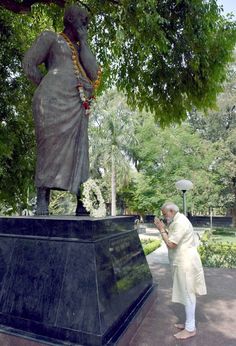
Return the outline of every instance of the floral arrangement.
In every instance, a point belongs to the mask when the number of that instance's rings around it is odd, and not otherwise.
[[[94,100],[95,100],[95,96],[91,96],[90,98],[86,98],[85,96],[84,89],[82,85],[83,84],[78,84],[77,88],[79,92],[82,103],[83,106],[85,110],[85,114],[87,115],[91,114],[90,113],[91,106]]]
[[[100,85],[101,81],[102,73],[101,67],[98,68],[97,76],[97,80],[93,81],[87,76],[86,72],[82,66],[79,59],[78,51],[70,40],[68,36],[63,32],[59,34],[64,38],[72,52],[72,61],[74,66],[75,74],[79,81],[81,75],[86,78],[89,83],[93,86],[94,90],[97,90]],[[86,98],[83,85],[80,82],[77,87],[82,102],[82,106],[84,107],[86,115],[90,115],[90,110],[92,103],[96,96],[92,96],[88,98]],[[80,44],[78,41],[77,43],[78,47]]]
[[[92,179],[90,178],[83,184],[82,201],[84,206],[89,213],[90,211],[90,216],[93,217],[104,217],[106,214],[106,209],[104,200],[101,192],[99,187],[96,182]]]

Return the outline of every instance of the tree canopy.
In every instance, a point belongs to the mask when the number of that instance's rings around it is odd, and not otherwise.
[[[21,62],[21,51],[14,37],[12,27],[6,24],[3,15],[0,15],[0,22],[1,42],[0,49],[0,147],[0,203],[4,204],[5,209],[10,211],[26,207],[28,195],[33,189],[33,178],[35,154],[34,151],[33,121],[30,106],[32,94],[32,87],[24,77],[22,73]]]
[[[235,64],[233,64],[227,81],[224,85],[224,92],[219,95],[218,100],[218,108],[214,111],[209,111],[207,117],[198,112],[192,112],[189,116],[189,122],[194,131],[198,132],[202,138],[212,142],[217,150],[217,155],[212,167],[212,172],[215,176],[216,182],[220,187],[220,190],[218,203],[226,206],[230,209],[231,207],[234,218],[234,222],[236,225],[236,97],[235,93],[236,83],[236,79]]]
[[[150,110],[154,115],[155,121],[165,125],[183,120],[193,109],[206,109],[214,106],[217,94],[221,90],[236,41],[236,26],[230,17],[223,17],[221,9],[215,0],[165,0],[161,1],[151,0],[86,0],[77,2],[89,8],[91,20],[89,35],[90,43],[103,70],[103,82],[99,93],[115,86],[127,96],[129,105],[144,110],[144,118]],[[26,80],[21,67],[21,61],[24,53],[41,31],[48,30],[61,31],[63,27],[63,13],[65,4],[64,0],[38,0],[8,1],[0,0],[0,44],[0,87],[1,91],[0,106],[0,200],[16,209],[20,204],[27,205],[27,197],[33,190],[33,175],[35,158],[33,125],[31,111],[31,99],[35,88]],[[137,166],[139,158],[133,156],[135,148],[126,148]]]
[[[102,0],[85,0],[77,2],[87,7],[91,14],[91,26],[90,31],[91,43],[104,72],[104,78],[103,89],[115,85],[127,95],[129,104],[153,112],[156,120],[164,124],[182,121],[193,107],[204,110],[215,105],[216,95],[221,89],[221,83],[225,79],[227,66],[231,59],[236,40],[236,23],[222,15],[222,10],[217,4],[217,0],[167,0],[163,1],[149,0]],[[21,30],[22,37],[29,45],[32,41],[32,35],[35,25],[38,29],[55,27],[56,31],[62,29],[62,20],[64,0],[25,0],[21,2],[10,0],[1,0],[1,5],[16,13],[30,12],[26,15],[13,15],[13,24],[17,31]],[[19,10],[10,7],[14,4]],[[25,43],[20,47],[25,49]]]
[[[181,179],[190,179],[194,184],[194,189],[188,193],[189,209],[199,212],[205,210],[211,206],[217,206],[220,186],[215,183],[211,170],[211,166],[217,156],[217,152],[211,143],[201,138],[198,134],[193,132],[187,124],[180,126],[172,126],[163,130],[153,122],[153,118],[149,115],[136,127],[136,135],[138,143],[134,149],[134,156],[138,164],[138,170],[130,184],[129,188],[124,189],[127,205],[133,210],[137,210],[141,213],[157,212],[166,200],[170,200],[175,201],[178,205],[182,206],[182,197],[175,187],[175,183]]]

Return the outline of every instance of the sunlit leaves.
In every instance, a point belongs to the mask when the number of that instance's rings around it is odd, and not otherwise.
[[[121,2],[86,0],[86,4],[90,9],[91,13],[90,32],[89,36],[91,44],[99,62],[103,67],[103,90],[114,84],[126,94],[130,105],[152,111],[157,121],[164,125],[185,119],[188,112],[195,108],[204,110],[214,106],[217,94],[221,89],[222,82],[225,78],[227,66],[231,59],[233,50],[236,40],[235,22],[222,16],[222,11],[215,0],[206,1],[200,0],[159,1],[153,0],[125,0]],[[45,28],[60,31],[62,27],[62,10],[55,5],[35,5],[31,14],[23,17],[20,32],[28,39],[28,45],[32,40],[33,36]],[[17,17],[16,25],[20,21]]]

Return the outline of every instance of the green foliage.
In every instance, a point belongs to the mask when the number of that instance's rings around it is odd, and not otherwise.
[[[142,265],[137,265],[135,269],[134,270],[133,266],[131,271],[128,265],[126,269],[123,269],[123,274],[121,279],[117,280],[116,288],[117,288],[119,292],[126,291],[130,290],[130,289],[139,284],[141,280],[143,280],[146,276],[148,279],[149,275],[149,271],[148,273],[146,264],[140,264]]]
[[[211,234],[211,240],[215,242],[225,242],[236,243],[236,229],[232,228],[217,228],[217,229],[212,231]]]
[[[91,25],[89,35],[90,43],[103,69],[103,83],[100,93],[115,84],[119,89],[124,91],[130,105],[154,112],[155,120],[163,125],[182,121],[193,107],[205,109],[214,105],[216,96],[226,75],[227,65],[230,61],[236,40],[235,29],[235,22],[222,16],[215,0],[206,1],[200,0],[161,1],[151,0],[125,0],[116,5],[112,1],[89,0],[85,2],[91,10]],[[34,194],[33,177],[35,158],[34,132],[31,111],[31,103],[34,87],[25,79],[21,66],[21,60],[25,51],[42,30],[62,31],[62,22],[63,10],[53,4],[48,5],[38,4],[32,7],[32,13],[25,15],[17,15],[2,9],[0,15],[1,34],[0,39],[0,89],[1,93],[0,108],[0,201],[14,211],[27,207],[28,200]],[[175,178],[182,177],[188,172],[187,165],[180,171],[179,158],[173,161],[176,166],[170,166],[164,170],[158,166],[158,175],[155,176],[155,165],[160,164],[167,156],[162,149],[156,154],[161,160],[154,159],[156,164],[152,165],[151,151],[147,152],[150,157],[145,159],[145,148],[138,154],[135,146],[130,144],[126,148],[116,152],[117,162],[126,162],[130,157],[143,176],[133,178],[130,189],[120,191],[120,197],[124,193],[128,202],[134,197],[133,209],[144,211],[156,209],[167,198],[171,198],[174,193],[167,193]],[[205,170],[204,164],[201,173],[194,177],[190,173],[189,177],[198,180],[197,186],[202,186],[204,179],[202,175]],[[126,165],[124,171],[129,173],[122,174],[122,167],[119,163],[118,177],[126,176],[126,183],[130,180],[130,172]],[[208,173],[206,179],[210,184],[210,190],[201,190],[205,200],[213,195]],[[117,112],[112,119],[114,134],[118,132],[116,127],[118,114]],[[92,164],[92,171],[99,175],[98,168],[102,163]],[[146,130],[146,141],[154,132]],[[234,132],[228,141],[231,146],[234,140]],[[134,133],[140,138],[140,129],[135,129]],[[107,121],[106,130],[111,132],[111,128]],[[180,204],[182,197],[178,196],[175,200]],[[153,134],[162,138],[159,127],[158,133]],[[125,110],[128,119],[131,111]],[[104,179],[106,187],[109,174]],[[119,129],[127,132],[127,126]],[[170,177],[170,184],[167,183],[166,176]],[[162,134],[167,137],[171,134],[167,132]],[[203,201],[199,198],[198,206]],[[192,166],[196,164],[192,158]],[[143,117],[149,117],[144,112]],[[171,153],[173,159],[174,149]],[[179,167],[176,172],[175,167]]]
[[[212,175],[214,176],[214,182],[220,187],[219,194],[218,205],[232,210],[234,225],[236,225],[236,100],[235,87],[236,79],[235,64],[231,64],[227,80],[224,84],[224,90],[218,97],[217,103],[218,107],[215,111],[209,111],[206,117],[198,112],[194,112],[189,115],[189,123],[194,130],[199,133],[201,137],[210,141],[214,144],[215,149],[218,153],[215,160],[211,166]]]
[[[29,106],[33,94],[28,82],[22,75],[21,62],[21,53],[11,25],[5,21],[4,12],[0,12],[0,27],[1,31],[0,42],[0,91],[1,95],[0,110],[0,200],[9,213],[26,208],[33,189],[34,143],[32,118]]]
[[[178,126],[174,126],[163,129],[155,124],[152,116],[145,114],[140,120],[139,125],[136,126],[136,136],[137,142],[131,151],[133,155],[138,171],[129,187],[130,192],[125,194],[126,202],[130,209],[143,213],[156,213],[166,200],[172,200],[181,207],[182,199],[181,193],[176,190],[175,185],[176,181],[183,178],[191,180],[194,184],[194,189],[188,192],[187,196],[189,209],[201,211],[205,209],[213,204],[217,203],[219,186],[214,183],[214,177],[210,168],[218,154],[211,143],[203,139],[197,134],[192,132],[188,125]]]
[[[212,231],[213,236],[214,235],[223,235],[227,236],[225,235],[234,236],[236,233],[236,229],[234,228],[218,228]]]
[[[236,235],[232,236],[233,229],[222,229],[220,228],[216,230],[206,230],[201,238],[201,244],[198,249],[201,257],[202,262],[204,266],[213,267],[217,267],[236,268],[236,244],[234,241],[235,236]],[[224,239],[218,239],[219,235],[227,234],[231,233],[231,236],[228,235],[228,242]]]
[[[124,96],[115,90],[111,90],[98,99],[91,119],[89,128],[90,150],[90,165],[92,177],[98,180],[104,196],[105,200],[109,203],[111,199],[111,185],[112,163],[114,163],[117,189],[118,192],[127,185],[130,179],[130,173],[129,148],[131,144],[135,142],[134,133],[135,121],[134,116],[134,112],[131,112],[125,101]]]
[[[147,240],[141,240],[141,241],[143,248],[144,252],[146,256],[154,251],[158,248],[159,248],[161,244],[161,240],[157,240],[147,239],[149,240],[145,239]]]
[[[150,0],[125,0],[118,6],[114,6],[108,1],[87,1],[88,5],[97,16],[92,18],[95,48],[98,57],[104,67],[105,75],[105,85],[109,85],[115,82],[119,90],[123,90],[128,97],[129,104],[153,112],[156,120],[164,124],[184,120],[188,111],[194,107],[206,110],[209,107],[214,107],[217,93],[221,90],[221,83],[225,79],[227,63],[231,61],[232,55],[236,40],[235,23],[223,17],[220,8],[218,8],[216,0],[205,1],[201,0],[162,1]]]
[[[76,196],[75,196],[68,192],[62,191],[52,191],[51,195],[50,206],[50,212],[55,215],[74,215],[76,209],[76,205],[77,201]]]
[[[201,237],[201,241],[204,242],[205,242],[209,241],[212,235],[212,230],[208,229],[206,230],[205,231]]]
[[[117,3],[111,1],[89,0],[85,2],[91,12],[90,35],[90,42],[97,57],[103,68],[103,90],[114,84],[127,95],[130,105],[151,111],[155,114],[155,119],[163,124],[180,121],[186,118],[187,112],[195,108],[205,109],[214,106],[217,94],[221,89],[221,83],[226,77],[227,64],[232,60],[232,53],[236,40],[236,29],[235,22],[222,16],[221,10],[217,5],[216,0],[205,1],[201,0],[160,1],[152,0],[127,0]],[[33,39],[41,31],[46,29],[61,30],[63,10],[54,4],[46,5],[36,4],[30,14],[19,16],[5,11],[6,20],[11,21],[19,47],[23,50],[31,44]]]
[[[199,248],[199,251],[203,265],[209,267],[219,267],[232,268],[236,268],[236,245],[235,243],[225,242],[220,242],[206,241],[202,240],[202,244]]]

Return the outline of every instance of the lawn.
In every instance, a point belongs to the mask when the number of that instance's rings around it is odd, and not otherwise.
[[[221,235],[213,235],[212,238],[213,242],[215,239],[215,241],[220,242],[231,242],[236,243],[236,236],[232,236],[226,235],[225,236]]]
[[[236,243],[236,229],[234,228],[219,228],[212,231],[212,238],[210,238],[214,241],[221,242],[229,242]]]

